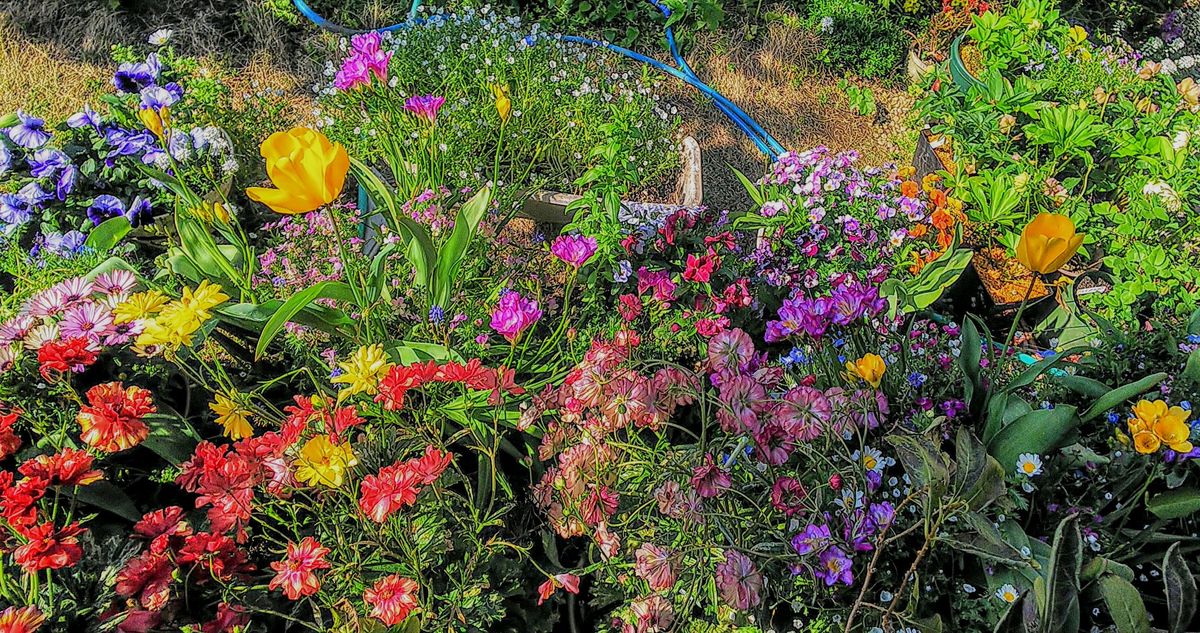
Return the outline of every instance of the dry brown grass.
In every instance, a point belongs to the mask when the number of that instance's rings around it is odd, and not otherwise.
[[[23,108],[54,123],[75,112],[87,101],[95,102],[98,95],[108,90],[105,81],[110,71],[104,67],[74,60],[62,46],[33,42],[13,26],[4,15],[0,13],[0,114]]]
[[[882,110],[874,119],[853,114],[837,86],[839,78],[824,75],[816,58],[821,46],[812,34],[773,22],[752,41],[731,41],[730,31],[700,34],[687,58],[700,77],[752,116],[786,148],[800,150],[823,144],[837,151],[855,149],[863,153],[863,165],[910,159],[910,148],[896,142],[909,134],[904,123],[913,101],[903,90],[874,83],[868,84]],[[673,101],[683,103],[684,131],[697,139],[703,150],[705,204],[721,208],[743,208],[747,200],[743,189],[731,172],[730,165],[753,177],[762,173],[767,161],[752,143],[707,100],[699,98],[693,89],[674,80],[666,85]]]

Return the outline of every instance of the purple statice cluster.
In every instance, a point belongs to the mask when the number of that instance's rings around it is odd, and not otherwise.
[[[887,307],[887,300],[880,296],[878,286],[870,283],[861,283],[851,274],[837,276],[831,294],[808,297],[803,291],[798,290],[780,306],[777,312],[778,319],[767,321],[765,340],[771,343],[802,335],[814,340],[822,338],[832,328],[844,329],[854,324],[868,322],[882,314]]]
[[[895,170],[888,168],[857,169],[858,154],[854,152],[834,154],[823,146],[799,153],[791,152],[780,157],[758,183],[766,194],[758,214],[767,224],[749,258],[760,277],[773,286],[814,288],[850,271],[869,271],[867,277],[875,284],[888,276],[909,235],[908,228],[927,219],[929,206],[926,200],[901,194]]]
[[[354,35],[349,42],[349,54],[344,60],[334,79],[334,86],[341,91],[349,90],[362,86],[369,86],[373,77],[382,82],[388,82],[388,66],[394,53],[392,50],[382,50],[382,35],[376,31],[371,32]]]
[[[82,340],[91,351],[97,352],[106,347],[126,345],[132,342],[141,329],[137,321],[123,321],[114,314],[114,308],[129,299],[138,285],[135,275],[128,270],[115,270],[97,276],[93,282],[83,278],[68,279],[30,297],[19,309],[16,315],[0,323],[0,375],[12,369],[26,351],[35,354],[46,345],[62,341]]]
[[[270,288],[270,294],[283,298],[320,282],[342,280],[346,265],[337,244],[341,237],[329,213],[311,213],[284,217],[264,225],[262,230],[267,248],[260,253],[258,270],[253,281],[258,288]],[[333,210],[345,227],[357,225],[359,215],[355,207],[338,205]],[[345,240],[345,248],[350,256],[362,256],[364,240],[356,235]]]

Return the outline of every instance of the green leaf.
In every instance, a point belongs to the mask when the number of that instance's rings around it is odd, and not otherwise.
[[[945,254],[922,268],[916,276],[902,283],[906,299],[905,304],[901,306],[902,311],[907,312],[925,309],[941,298],[945,291],[959,279],[972,259],[973,252],[969,249],[957,249],[950,253]]]
[[[967,379],[963,381],[964,389],[964,401],[972,404],[972,409],[976,410],[976,397],[982,398],[985,394],[980,379],[980,366],[982,351],[980,336],[973,319],[967,318],[962,321],[960,353],[957,363]]]
[[[988,444],[989,452],[1000,464],[1006,473],[1016,467],[1019,456],[1025,452],[1043,456],[1070,444],[1080,421],[1074,406],[1061,405],[1053,409],[1039,409],[1028,412],[1001,429]]]
[[[179,465],[190,459],[199,440],[199,436],[187,421],[177,414],[170,412],[160,412],[144,416],[144,420],[150,428],[150,433],[142,445],[174,465]]]
[[[431,304],[446,308],[449,301],[454,281],[458,276],[462,261],[467,253],[491,202],[491,190],[486,185],[458,210],[453,231],[437,253],[436,265],[435,284],[432,290]]]
[[[1166,373],[1160,372],[1143,378],[1137,381],[1122,386],[1112,390],[1097,399],[1081,416],[1081,420],[1085,422],[1101,415],[1126,401],[1145,393],[1167,377]]]
[[[325,298],[335,299],[344,301],[353,300],[353,290],[343,282],[331,281],[323,281],[295,294],[280,306],[264,326],[255,350],[255,358],[259,358],[266,349],[287,323],[292,321],[297,314],[316,299]]]
[[[1150,627],[1147,610],[1139,592],[1130,582],[1114,574],[1108,574],[1101,577],[1098,582],[1099,593],[1104,601],[1118,633],[1147,633]]]
[[[1168,549],[1162,562],[1167,608],[1167,633],[1186,633],[1197,610],[1197,588],[1195,580],[1187,562],[1178,551],[1180,546],[1179,542],[1175,542]]]
[[[1051,376],[1052,381],[1062,385],[1078,394],[1091,398],[1098,398],[1113,390],[1112,388],[1101,382],[1090,378],[1079,376],[1068,375]]]
[[[1147,509],[1157,517],[1166,520],[1171,520],[1186,517],[1200,510],[1200,489],[1187,487],[1163,492],[1150,497],[1147,503]]]
[[[106,220],[91,230],[86,238],[85,245],[89,248],[100,253],[106,253],[118,244],[122,238],[132,230],[129,220],[121,216],[117,216]]]
[[[735,175],[745,188],[748,194],[758,207],[762,207],[766,200],[763,192],[761,188],[755,184],[741,172],[730,164],[728,169],[732,170]]]
[[[1041,628],[1042,633],[1059,633],[1065,631],[1075,632],[1079,630],[1080,609],[1079,594],[1079,578],[1082,556],[1082,540],[1079,529],[1077,515],[1071,515],[1061,522],[1056,530],[1052,546],[1045,586],[1046,590],[1045,602],[1042,609]]]
[[[919,436],[901,435],[893,435],[885,438],[896,450],[898,459],[915,484],[919,486],[928,485],[934,487],[947,481],[950,475],[948,458],[927,439]]]
[[[112,513],[127,520],[135,522],[142,518],[142,514],[127,494],[119,487],[111,482],[102,480],[86,486],[80,486],[71,491],[64,488],[64,492],[81,502]]]
[[[211,235],[201,224],[181,213],[176,213],[175,217],[180,239],[181,249],[195,269],[202,274],[203,278],[233,280],[240,277],[233,263],[217,246]],[[228,282],[219,285],[227,286]]]

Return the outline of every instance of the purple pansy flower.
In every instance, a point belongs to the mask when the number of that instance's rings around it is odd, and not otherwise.
[[[35,178],[52,178],[61,169],[70,163],[69,157],[59,150],[46,148],[37,150],[31,155],[27,157],[27,161],[30,166],[30,175]]]
[[[123,214],[133,227],[139,227],[153,222],[153,210],[150,201],[138,195],[129,205]]]
[[[79,172],[77,167],[69,163],[61,173],[56,183],[55,192],[59,201],[65,201],[67,196],[73,191],[77,181]]]
[[[126,210],[125,206],[122,201],[114,196],[107,194],[103,194],[96,197],[87,210],[87,215],[94,225],[98,225],[107,219],[125,214]]]
[[[45,120],[26,114],[23,110],[18,110],[17,115],[20,122],[7,130],[8,137],[16,144],[27,149],[37,149],[49,141],[51,134],[44,130]]]
[[[99,114],[90,107],[90,104],[85,104],[83,110],[67,118],[66,122],[68,126],[74,129],[79,129],[85,127],[90,127],[98,133],[100,132],[102,121]]]

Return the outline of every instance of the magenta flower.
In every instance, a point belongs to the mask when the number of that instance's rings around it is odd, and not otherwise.
[[[490,326],[510,342],[515,341],[519,335],[540,319],[542,312],[535,300],[523,298],[520,294],[514,291],[507,291],[502,294],[496,307],[492,312]]]
[[[420,119],[424,120],[431,126],[435,125],[438,112],[445,102],[445,97],[428,95],[408,97],[403,105],[404,109],[410,112]]]
[[[382,82],[386,82],[389,62],[393,54],[392,50],[385,52],[381,50],[382,39],[378,31],[355,35],[351,41],[351,53],[343,62],[342,67],[335,77],[334,86],[341,90],[349,90],[361,85],[370,85],[372,74]]]
[[[698,494],[702,497],[709,498],[719,496],[731,487],[731,479],[728,474],[716,464],[714,456],[710,453],[705,455],[704,463],[693,470],[693,476],[689,481]]]
[[[773,485],[771,493],[771,501],[774,508],[789,517],[804,511],[803,503],[809,494],[801,482],[791,477],[780,477]]]
[[[562,261],[578,269],[593,257],[598,247],[597,241],[594,237],[578,235],[561,235],[553,241],[550,249],[552,254]]]
[[[761,594],[764,579],[748,556],[737,550],[725,550],[725,560],[716,567],[716,584],[723,600],[730,606],[739,610],[746,610],[761,603]]]

